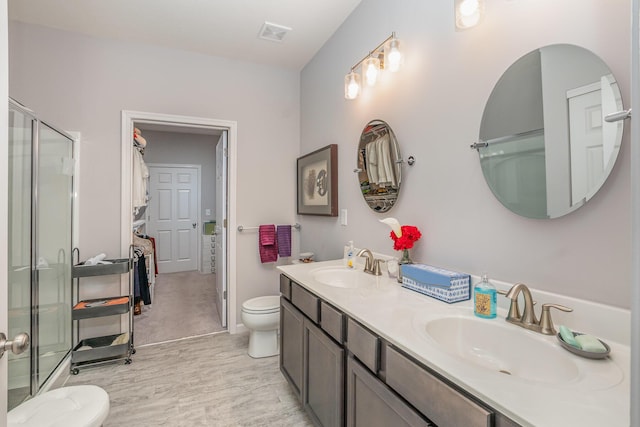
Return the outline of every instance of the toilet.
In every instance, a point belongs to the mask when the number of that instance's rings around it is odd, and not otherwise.
[[[280,303],[279,296],[263,296],[246,300],[242,305],[241,319],[246,328],[250,330],[248,353],[252,358],[260,358],[272,356],[279,354],[278,338]]]
[[[105,390],[95,385],[79,385],[60,388],[45,392],[30,399],[8,412],[7,417],[7,427],[13,427],[100,427],[108,416],[110,407],[109,396]]]

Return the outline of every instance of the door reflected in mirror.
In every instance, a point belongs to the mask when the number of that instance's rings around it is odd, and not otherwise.
[[[478,149],[484,178],[494,194],[503,205],[515,213],[530,218],[557,218],[576,210],[593,197],[606,180],[616,161],[622,138],[623,122],[605,122],[605,116],[623,109],[619,87],[609,68],[598,56],[583,48],[574,45],[560,44],[543,47],[525,55],[508,68],[494,88],[485,107],[480,128],[480,142],[487,145]]]
[[[361,134],[358,150],[357,171],[360,189],[366,202],[371,209],[377,212],[386,212],[394,206],[397,200],[401,183],[401,166],[402,160],[398,143],[393,131],[386,122],[379,120],[373,120],[366,125]]]

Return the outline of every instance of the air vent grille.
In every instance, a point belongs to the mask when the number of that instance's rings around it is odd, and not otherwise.
[[[261,29],[258,37],[262,39],[277,42],[282,42],[285,37],[292,29],[288,27],[268,22],[265,22]]]

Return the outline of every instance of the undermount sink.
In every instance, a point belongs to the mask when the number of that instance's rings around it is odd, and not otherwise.
[[[376,280],[374,276],[365,273],[359,270],[336,267],[337,268],[325,268],[317,270],[312,273],[315,280],[323,284],[334,287],[343,288],[357,288],[362,286],[374,284]]]
[[[565,384],[580,378],[580,369],[566,352],[543,337],[537,337],[522,329],[498,320],[488,320],[459,316],[457,317],[445,317],[428,321],[424,327],[424,332],[446,352],[486,369],[514,377],[545,384]]]

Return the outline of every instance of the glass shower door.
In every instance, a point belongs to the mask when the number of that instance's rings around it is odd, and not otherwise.
[[[72,345],[71,330],[71,298],[72,202],[72,192],[74,167],[72,153],[73,141],[41,121],[39,125],[37,151],[34,156],[37,160],[37,194],[35,201],[36,242],[34,259],[37,285],[37,291],[34,295],[36,311],[37,336],[34,340],[34,348],[37,353],[34,359],[37,387],[44,383],[70,350]]]
[[[9,105],[9,136],[8,140],[9,168],[9,180],[8,197],[9,201],[8,260],[8,322],[9,326],[8,337],[12,337],[21,332],[26,332],[33,337],[31,325],[32,309],[31,250],[32,160],[32,139],[35,119]],[[28,349],[18,356],[8,351],[8,410],[12,409],[31,395],[31,351]]]

